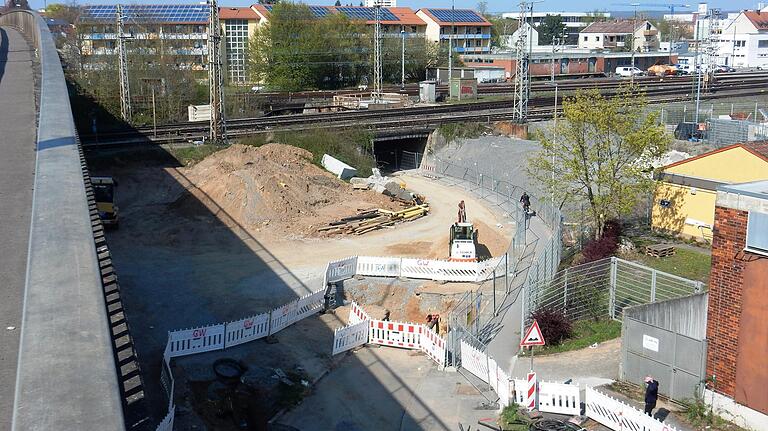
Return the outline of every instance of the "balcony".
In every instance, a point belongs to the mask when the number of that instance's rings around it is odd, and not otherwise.
[[[655,36],[659,33],[658,32],[657,30],[644,30],[643,34],[647,37],[650,36]]]

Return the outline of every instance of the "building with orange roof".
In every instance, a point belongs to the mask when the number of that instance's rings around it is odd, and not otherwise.
[[[714,213],[718,187],[763,180],[768,180],[768,140],[734,144],[665,166],[658,172],[659,181],[655,190],[652,208],[652,228],[677,235],[702,241],[711,241],[714,224]]]
[[[747,10],[742,12],[722,30],[719,40],[719,47],[718,63],[733,67],[768,67],[768,8],[761,10]]]
[[[461,54],[475,54],[490,53],[492,24],[479,13],[468,9],[451,9],[426,8],[417,10],[416,15],[426,23],[426,36],[428,40],[447,44],[450,39],[454,52]]]
[[[249,7],[219,7],[219,14],[222,31],[224,35],[223,54],[223,60],[227,75],[231,84],[244,84],[249,81],[247,71],[247,60],[248,40],[253,34],[259,24],[260,18],[258,14]]]

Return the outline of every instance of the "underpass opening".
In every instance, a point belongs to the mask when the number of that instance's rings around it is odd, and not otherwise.
[[[428,134],[427,133],[402,136],[379,137],[374,140],[373,147],[373,151],[377,167],[384,173],[389,173],[402,170],[418,169],[426,147]]]

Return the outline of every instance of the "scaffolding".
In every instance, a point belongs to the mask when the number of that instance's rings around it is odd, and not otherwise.
[[[209,12],[209,23],[207,31],[208,43],[208,67],[209,95],[211,110],[209,139],[214,142],[222,142],[226,141],[226,129],[224,105],[223,80],[221,57],[221,38],[220,25],[217,0],[208,0]]]
[[[127,62],[127,54],[125,44],[125,40],[130,37],[125,35],[124,27],[125,15],[124,17],[122,5],[118,4],[116,8],[117,46],[119,70],[120,89],[121,116],[124,121],[130,122],[132,118],[131,98]]]

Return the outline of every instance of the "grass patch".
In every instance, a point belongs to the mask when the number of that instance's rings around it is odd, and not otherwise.
[[[276,132],[271,138],[264,134],[253,137],[239,139],[238,143],[246,145],[260,146],[269,142],[295,146],[310,151],[313,155],[313,163],[320,167],[323,154],[328,154],[357,169],[357,176],[364,177],[371,175],[374,164],[374,159],[372,155],[372,135],[367,131],[344,130],[346,131],[319,129],[317,130],[293,132]]]
[[[714,414],[710,408],[706,405],[702,399],[697,397],[683,402],[686,410],[682,419],[698,429],[706,429],[716,431],[744,431],[744,429],[733,423],[726,420],[721,417]]]
[[[680,247],[677,247],[675,255],[667,257],[659,258],[639,254],[632,260],[655,269],[661,271],[689,279],[701,281],[706,283],[709,277],[711,262],[711,256],[705,253]]]
[[[519,406],[513,402],[509,406],[504,407],[499,417],[499,425],[503,431],[527,431],[530,426],[530,422],[521,417],[519,413]]]
[[[466,138],[479,138],[483,133],[487,133],[491,131],[487,125],[480,123],[449,123],[438,126],[438,130],[443,137],[450,143],[457,139]]]
[[[598,321],[590,320],[582,320],[573,323],[573,337],[567,339],[558,345],[550,346],[545,346],[536,350],[534,354],[552,354],[581,349],[585,348],[595,343],[599,343],[620,337],[621,333],[621,322],[610,320],[602,320]]]
[[[197,145],[185,147],[171,147],[168,151],[182,166],[190,166],[195,164],[212,154],[221,149],[223,147],[207,144]]]

